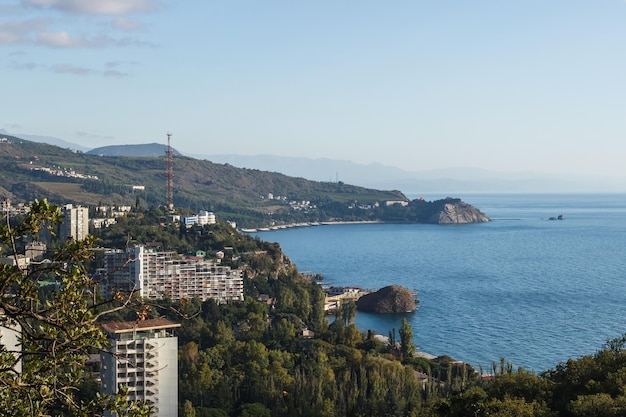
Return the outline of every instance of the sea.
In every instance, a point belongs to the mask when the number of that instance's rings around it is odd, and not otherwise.
[[[388,285],[399,285],[418,291],[419,307],[414,313],[386,315],[358,312],[355,320],[357,327],[386,336],[395,331],[397,336],[403,317],[410,322],[418,350],[437,356],[446,355],[487,371],[502,358],[517,367],[538,372],[554,369],[559,363],[597,352],[610,339],[621,337],[626,331],[626,194],[468,194],[453,196],[477,207],[492,219],[489,223],[456,225],[394,224],[340,224],[294,228],[256,233],[262,240],[278,242],[286,255],[294,261],[301,272],[319,273],[323,275],[322,285],[353,286],[376,290]],[[435,200],[446,195],[425,195],[426,200]],[[549,220],[561,215],[563,220]]]

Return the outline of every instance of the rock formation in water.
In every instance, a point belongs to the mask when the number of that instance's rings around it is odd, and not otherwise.
[[[425,223],[442,224],[456,224],[473,223],[490,222],[489,218],[477,208],[458,199],[451,198],[447,198],[442,200],[438,200],[431,203],[434,209],[432,213],[425,219]]]
[[[391,285],[372,293],[363,296],[356,302],[357,310],[366,312],[383,313],[402,313],[416,311],[417,303],[411,291],[401,286],[395,285]]]

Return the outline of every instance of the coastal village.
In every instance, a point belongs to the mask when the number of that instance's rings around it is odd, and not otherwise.
[[[353,286],[337,287],[317,275],[299,274],[277,244],[264,241],[250,233],[293,227],[323,227],[334,222],[267,223],[267,227],[239,230],[235,222],[222,221],[210,210],[174,210],[170,199],[167,206],[142,210],[140,206],[96,204],[88,207],[69,203],[61,205],[62,222],[54,232],[59,239],[49,244],[50,235],[43,229],[37,239],[27,240],[20,236],[19,252],[7,247],[0,262],[17,277],[65,267],[47,255],[58,252],[59,242],[75,247],[94,233],[102,235],[117,228],[132,230],[134,219],[149,214],[149,220],[143,226],[162,232],[163,242],[129,234],[108,247],[89,246],[99,260],[90,265],[86,277],[97,295],[113,301],[128,300],[126,294],[136,294],[143,303],[163,306],[176,312],[172,315],[156,314],[140,309],[127,311],[128,315],[95,323],[106,342],[101,350],[85,358],[84,372],[91,374],[91,398],[116,398],[150,406],[150,416],[276,416],[359,415],[374,417],[398,408],[396,415],[420,415],[418,410],[442,410],[449,399],[462,398],[465,392],[483,392],[510,378],[546,378],[521,370],[515,375],[513,365],[503,359],[489,370],[474,367],[445,355],[437,356],[420,351],[406,318],[387,335],[357,329],[354,319],[357,311],[377,314],[413,312],[418,307],[417,291],[392,286],[369,290]],[[22,350],[23,330],[16,321],[7,321],[4,308],[0,329],[5,355],[0,356],[13,376],[31,375]],[[487,217],[456,199],[445,199],[439,203],[434,224],[490,221]],[[7,221],[29,216],[29,204],[3,200],[0,205]],[[225,243],[209,245],[201,249],[188,243],[217,231],[224,242],[237,238],[237,250]],[[63,293],[63,282],[53,279],[33,280],[48,294]],[[381,201],[381,207],[405,208],[407,204],[426,204],[425,202]],[[309,200],[288,204],[293,211],[316,209]],[[301,413],[318,397],[313,414]],[[145,192],[141,185],[132,185],[134,192]],[[183,306],[194,306],[195,310],[176,311]],[[323,410],[336,404],[339,412]],[[325,394],[319,392],[320,383],[327,387]],[[613,355],[622,350],[618,340]],[[383,387],[380,392],[368,390],[376,386]],[[470,415],[463,412],[441,416]],[[175,245],[164,239],[179,239]],[[404,398],[413,398],[412,402],[401,403]]]
[[[103,297],[113,299],[120,293],[135,293],[147,300],[157,300],[165,297],[173,301],[196,298],[202,301],[211,299],[220,304],[244,300],[244,268],[232,268],[222,263],[233,253],[229,248],[222,248],[209,253],[199,250],[185,255],[163,250],[159,242],[136,243],[126,248],[101,248],[104,264],[92,273],[92,278],[98,284]],[[126,323],[103,323],[102,327],[112,346],[107,351],[90,357],[90,366],[98,369],[97,378],[104,393],[114,394],[119,384],[129,384],[129,400],[149,400],[158,411],[157,416],[173,416],[178,407],[175,396],[162,394],[176,392],[175,374],[168,376],[176,367],[176,329],[181,325],[164,319]],[[119,219],[129,215],[133,209],[129,206],[100,206],[90,209],[99,217],[89,218],[90,208],[66,203],[60,208],[63,219],[56,232],[58,238],[80,241],[86,238],[90,230],[111,227]],[[324,288],[324,310],[326,314],[335,314],[348,301],[356,303],[364,297],[372,295],[375,291],[356,287],[337,287],[312,279]],[[32,263],[52,262],[46,257],[47,235],[40,241],[32,241],[27,244],[24,254],[1,258],[0,263],[16,266],[26,271]],[[197,214],[185,216],[170,214],[163,220],[188,228],[212,225],[218,221],[212,212],[201,211]],[[3,200],[1,207],[4,215],[10,217],[28,215],[28,206],[21,203],[14,205],[8,200]],[[1,330],[3,339],[19,345],[19,329],[9,330],[5,328]],[[257,300],[273,308],[274,300],[266,294],[260,294]],[[304,338],[313,337],[315,333],[304,327],[299,334]],[[167,372],[154,369],[168,363]],[[379,336],[380,342],[391,343],[387,337]],[[22,369],[18,363],[15,369]],[[122,365],[125,372],[119,372]]]
[[[173,300],[197,297],[204,301],[210,298],[222,303],[234,300],[243,300],[243,269],[235,269],[222,265],[222,261],[229,251],[225,249],[216,250],[211,254],[198,250],[191,254],[180,254],[170,251],[162,251],[159,242],[149,242],[124,249],[112,248],[104,250],[104,266],[93,273],[97,280],[102,282],[103,296],[110,296],[117,291],[127,291],[137,290],[141,296],[150,299],[156,299],[166,296]],[[64,219],[58,230],[59,239],[71,238],[77,240],[83,240],[89,232],[90,227],[96,229],[115,224],[117,219],[131,212],[131,206],[98,206],[94,210],[103,217],[89,218],[89,207],[66,204],[61,209]],[[350,301],[356,302],[365,295],[371,294],[375,290],[356,287],[336,287],[320,281],[326,295],[325,311],[331,315],[343,303]],[[197,214],[187,216],[173,215],[167,216],[166,221],[180,224],[187,228],[216,224],[216,217],[212,212],[201,211]],[[45,242],[31,242],[25,254],[18,257],[19,264],[27,267],[31,261],[40,261],[45,251]],[[21,203],[13,206],[9,200],[3,200],[1,208],[4,215],[25,215],[28,207]],[[1,259],[3,263],[15,264],[15,257]],[[299,227],[314,226],[320,224],[295,224],[287,227]],[[237,227],[234,223],[229,223],[233,227]]]
[[[304,299],[303,310],[296,315],[293,311],[285,320],[280,290],[268,288],[282,283],[280,274],[296,270],[277,268],[252,296],[245,296],[247,287],[260,270],[240,260],[241,255],[248,256],[248,261],[266,257],[261,263],[267,266],[268,256],[276,248],[259,240],[248,246],[252,252],[237,252],[227,244],[218,244],[206,250],[185,246],[186,251],[173,251],[157,239],[135,239],[130,234],[112,247],[96,247],[98,265],[90,265],[88,275],[99,297],[108,300],[119,300],[132,295],[148,302],[171,302],[183,305],[190,302],[211,302],[227,308],[249,304],[251,300],[266,309],[265,318],[247,318],[231,323],[228,330],[239,337],[253,331],[255,325],[272,335],[275,326],[294,326],[288,333],[299,339],[289,345],[320,341],[329,336],[329,329],[342,323],[353,335],[352,344],[363,337],[352,321],[356,310],[375,313],[405,313],[415,311],[418,305],[417,292],[394,286],[374,290],[352,286],[340,287],[311,278],[295,285],[314,286],[319,314],[306,322],[301,318],[311,313],[312,305]],[[127,389],[127,400],[149,403],[157,416],[176,416],[182,405],[177,401],[178,382],[171,370],[178,368],[178,333],[187,326],[181,319],[152,318],[140,310],[135,321],[105,321],[99,324],[110,346],[88,360],[101,393],[114,396],[120,387]],[[374,212],[407,212],[410,202],[399,192],[376,192],[376,199],[369,198],[370,203],[361,203],[353,197],[339,204],[342,208],[322,221],[291,221],[287,219],[314,218],[319,207],[309,199],[295,199],[273,193],[257,195],[265,225],[254,228],[239,228],[235,221],[218,219],[216,213],[206,210],[174,209],[173,162],[168,133],[165,176],[166,204],[153,209],[149,227],[163,232],[162,236],[209,236],[215,229],[226,235],[247,236],[252,233],[296,227],[320,227],[337,224],[362,224],[383,222]],[[90,236],[128,225],[145,214],[140,207],[141,195],[146,196],[146,186],[139,182],[121,185],[127,199],[136,200],[135,205],[98,203],[86,206],[67,203],[60,206],[62,220],[56,230],[45,231],[25,245],[24,252],[3,257],[0,262],[28,273],[42,265],[55,264],[47,255],[58,249],[59,242],[82,242]],[[434,205],[418,198],[414,204],[426,204],[429,218],[421,220],[436,223],[489,221],[480,211],[455,199],[445,199]],[[16,162],[22,170],[45,176],[62,177],[70,181],[85,180],[92,184],[102,182],[99,176],[86,177],[73,169],[60,169],[58,164],[47,170],[39,157],[31,157],[28,161],[20,159]],[[2,337],[17,355],[12,368],[18,372],[22,367],[19,327],[2,327]],[[403,344],[393,336],[377,335],[370,331],[368,339],[379,343],[396,358],[402,356]],[[21,202],[14,204],[6,197],[0,204],[5,218],[29,215],[29,205]],[[415,350],[410,329],[405,337],[410,349],[408,356],[430,360],[435,357]],[[434,377],[415,370],[415,378],[423,389]],[[341,184],[328,184],[342,192],[352,190]],[[271,217],[274,209],[289,213],[284,217]],[[339,338],[347,337],[350,333],[337,328]],[[354,311],[337,321],[346,311]],[[170,373],[159,371],[165,365]],[[60,286],[52,279],[48,284]],[[51,251],[46,246],[52,241]]]

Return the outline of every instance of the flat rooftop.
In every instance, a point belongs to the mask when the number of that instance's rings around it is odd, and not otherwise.
[[[123,333],[136,331],[157,330],[181,327],[181,323],[176,323],[164,318],[158,318],[156,319],[138,320],[134,321],[120,322],[114,322],[102,323],[101,326],[105,332],[113,334],[114,333]]]

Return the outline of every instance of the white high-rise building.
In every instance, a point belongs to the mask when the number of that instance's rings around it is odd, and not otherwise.
[[[243,300],[243,271],[222,265],[218,260],[206,259],[200,259],[196,257],[184,258],[174,252],[159,252],[143,246],[136,246],[125,251],[119,250],[113,250],[105,252],[103,273],[104,295],[110,297],[118,291],[137,291],[141,297],[152,299],[159,299],[166,296],[173,300],[188,299],[197,297],[202,300],[213,299],[220,303],[227,302],[231,300]]]
[[[106,394],[115,394],[120,386],[127,385],[129,393],[128,400],[146,401],[153,406],[154,416],[159,417],[176,417],[178,412],[178,339],[174,334],[174,330],[181,326],[164,318],[127,322],[114,322],[102,324],[102,328],[111,344],[107,352],[101,352],[101,391]]]
[[[80,207],[82,206],[75,207],[71,204],[66,204],[61,210],[64,217],[59,229],[59,238],[66,239],[70,237],[76,240],[84,240],[87,236],[89,232],[89,212],[87,207]]]

